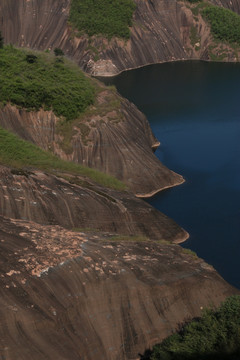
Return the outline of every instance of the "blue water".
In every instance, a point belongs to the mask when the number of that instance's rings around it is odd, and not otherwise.
[[[155,135],[162,144],[155,154],[166,166],[184,176],[186,181],[183,185],[163,191],[148,202],[172,218],[190,233],[190,238],[182,246],[192,249],[201,257],[214,266],[225,279],[233,285],[240,288],[240,137],[240,64],[230,64],[195,62],[179,62],[174,63],[155,65],[123,73],[113,79],[107,79],[107,83],[115,84],[119,92],[137,105],[147,116]]]

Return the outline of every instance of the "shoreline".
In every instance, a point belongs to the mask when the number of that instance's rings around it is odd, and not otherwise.
[[[104,75],[96,75],[89,73],[86,74],[88,74],[92,77],[99,79],[98,80],[110,78],[113,78],[120,75],[125,72],[126,72],[143,68],[148,66],[164,64],[169,63],[182,62],[186,62],[197,61],[211,63],[221,63],[228,64],[226,63],[236,64],[240,64],[240,61],[230,61],[232,60],[226,61],[214,61],[210,59],[190,58],[188,59],[179,59],[169,60],[157,62],[149,63],[130,68],[127,68],[118,72],[114,74],[107,74],[107,73]],[[84,73],[86,73],[85,71],[84,71],[83,69]]]
[[[149,193],[143,194],[133,194],[138,198],[150,198],[154,196],[158,193],[159,193],[164,190],[175,187],[176,186],[182,185],[186,180],[182,177],[182,181],[175,184],[172,184],[164,187],[160,189],[155,190]]]

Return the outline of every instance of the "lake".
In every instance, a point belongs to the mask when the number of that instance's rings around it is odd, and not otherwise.
[[[172,218],[190,233],[190,238],[182,246],[191,249],[213,266],[226,280],[240,289],[240,133],[240,64],[197,62],[178,62],[147,66],[142,68],[125,72],[114,78],[104,79],[105,83],[114,84],[122,95],[137,105],[140,110],[146,114],[155,135],[161,144],[155,155],[167,166],[182,175],[186,181],[183,185],[163,191],[147,201],[152,205]]]

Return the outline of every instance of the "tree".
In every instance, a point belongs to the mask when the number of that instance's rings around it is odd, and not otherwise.
[[[59,48],[55,48],[54,50],[55,56],[64,56],[64,52]]]
[[[2,35],[0,30],[0,49],[2,49],[4,45],[4,37],[3,39]]]

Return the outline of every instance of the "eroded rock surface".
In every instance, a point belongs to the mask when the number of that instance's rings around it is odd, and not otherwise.
[[[72,57],[84,70],[92,74],[106,76],[116,74],[124,70],[134,68],[148,64],[179,60],[196,59],[209,59],[208,45],[210,44],[209,28],[200,17],[197,23],[187,3],[176,0],[136,0],[137,8],[134,15],[130,41],[126,42],[114,39],[109,43],[104,39],[98,38],[90,43],[96,50],[92,53],[88,46],[88,41],[87,37],[76,38],[67,23],[70,0],[28,0],[1,0],[0,11],[2,13],[1,28],[6,42],[28,47],[44,50],[59,47],[63,49],[65,53]],[[211,0],[212,4],[223,6],[240,13],[239,0]],[[196,27],[200,40],[199,45],[191,44],[190,33],[192,27]],[[228,61],[237,61],[236,55],[229,53]],[[93,61],[97,51],[99,61]]]
[[[128,242],[111,240],[111,235],[91,234],[71,232],[58,226],[42,226],[35,223],[19,220],[11,220],[0,217],[0,246],[1,250],[0,265],[0,280],[1,284],[0,311],[1,356],[6,360],[43,360],[47,359],[72,360],[110,360],[137,359],[139,353],[171,333],[179,323],[201,314],[201,308],[212,304],[217,305],[229,295],[237,292],[220,277],[213,268],[200,259],[184,253],[180,246],[149,242]]]
[[[180,227],[172,220],[142,200],[135,197],[130,192],[121,192],[103,188],[91,183],[80,177],[72,177],[65,173],[67,180],[55,176],[36,171],[25,175],[21,175],[13,174],[10,169],[4,167],[0,167],[0,214],[12,218],[28,220],[43,224],[57,224],[69,228],[87,228],[114,232],[122,234],[141,235],[149,236],[154,239],[160,239],[175,242],[180,242],[185,240],[188,236],[187,232]]]
[[[157,158],[152,151],[160,144],[152,133],[147,119],[135,106],[112,91],[103,89],[97,99],[97,103],[82,120],[75,120],[73,124],[68,124],[71,128],[69,137],[66,142],[64,137],[66,132],[65,127],[61,132],[60,120],[51,112],[41,110],[37,112],[30,112],[8,105],[0,109],[0,126],[5,128],[17,134],[24,139],[32,142],[46,150],[50,150],[63,159],[77,162],[86,166],[94,168],[106,173],[113,175],[124,182],[132,192],[139,196],[149,196],[165,188],[180,184],[184,181],[183,177],[166,168]]]

